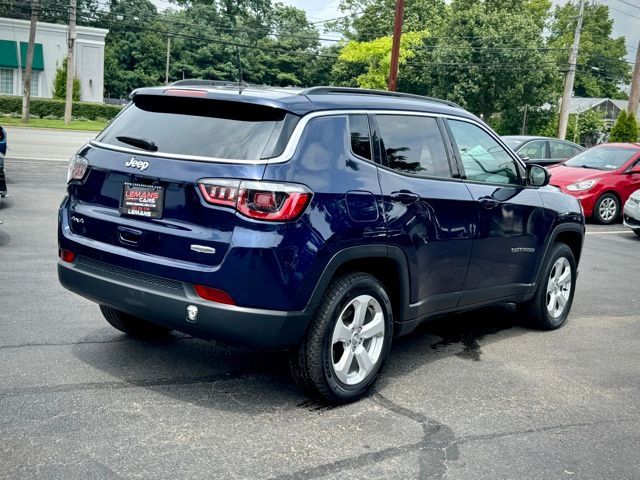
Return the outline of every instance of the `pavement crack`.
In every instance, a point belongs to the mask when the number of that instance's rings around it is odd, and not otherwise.
[[[21,388],[0,392],[0,398],[17,397],[31,395],[98,390],[114,390],[130,388],[143,388],[173,386],[188,385],[233,380],[248,374],[245,370],[236,370],[232,371],[209,375],[190,377],[181,377],[150,379],[134,379],[126,381],[90,382],[83,383]]]

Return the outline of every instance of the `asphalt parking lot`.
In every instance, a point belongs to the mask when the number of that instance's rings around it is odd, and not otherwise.
[[[638,479],[640,467],[640,239],[619,225],[608,227],[589,225],[573,310],[566,328],[545,334],[525,328],[512,307],[498,307],[427,323],[412,335],[395,340],[386,369],[371,396],[357,403],[333,409],[311,401],[290,382],[283,353],[256,352],[198,340],[178,334],[165,341],[145,342],[129,339],[106,324],[96,305],[60,288],[56,274],[56,209],[63,195],[66,163],[51,161],[13,160],[6,162],[11,197],[2,202],[0,214],[0,344],[0,475],[4,478],[298,478],[601,479]]]

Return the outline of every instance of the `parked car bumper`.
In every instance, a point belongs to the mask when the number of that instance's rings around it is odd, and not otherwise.
[[[640,230],[640,202],[632,198],[630,198],[626,203],[624,207],[623,214],[623,221],[625,226],[634,230]]]
[[[307,311],[289,312],[232,306],[203,300],[195,292],[193,286],[185,283],[132,271],[106,263],[79,256],[71,263],[58,261],[58,277],[64,287],[91,300],[114,308],[155,323],[199,337],[215,339],[225,342],[261,348],[285,348],[297,344],[303,336],[311,316]],[[187,316],[187,306],[196,306],[198,314],[195,321]]]

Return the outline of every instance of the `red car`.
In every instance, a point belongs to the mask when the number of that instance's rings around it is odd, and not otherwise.
[[[624,143],[612,143],[597,146],[583,152],[560,164],[548,168],[551,175],[550,184],[580,200],[586,217],[593,217],[598,223],[610,224],[616,221],[620,215],[622,206],[634,191],[640,189],[640,144]]]

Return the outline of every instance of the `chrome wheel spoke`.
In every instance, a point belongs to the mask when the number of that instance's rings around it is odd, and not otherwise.
[[[571,270],[569,266],[566,266],[563,272],[558,279],[558,284],[562,286],[564,286],[570,283],[571,279]]]
[[[343,383],[347,383],[347,377],[351,367],[354,357],[354,353],[351,348],[345,348],[341,357],[339,361],[333,365],[335,374]]]
[[[384,317],[381,311],[375,314],[371,321],[363,326],[360,335],[361,338],[366,339],[382,336],[384,333]]]
[[[359,296],[350,304],[354,307],[353,323],[353,327],[357,328],[362,327],[366,317],[370,297],[366,296]]]
[[[341,318],[337,322],[336,326],[334,329],[332,340],[332,344],[337,344],[335,343],[341,342],[346,344],[349,339],[351,338],[352,332],[343,322]]]
[[[374,364],[367,351],[364,347],[360,349],[355,352],[355,357],[360,369],[360,375],[365,376],[373,368]]]
[[[561,293],[556,296],[557,300],[558,306],[560,310],[563,310],[566,304],[567,300],[563,294]]]

